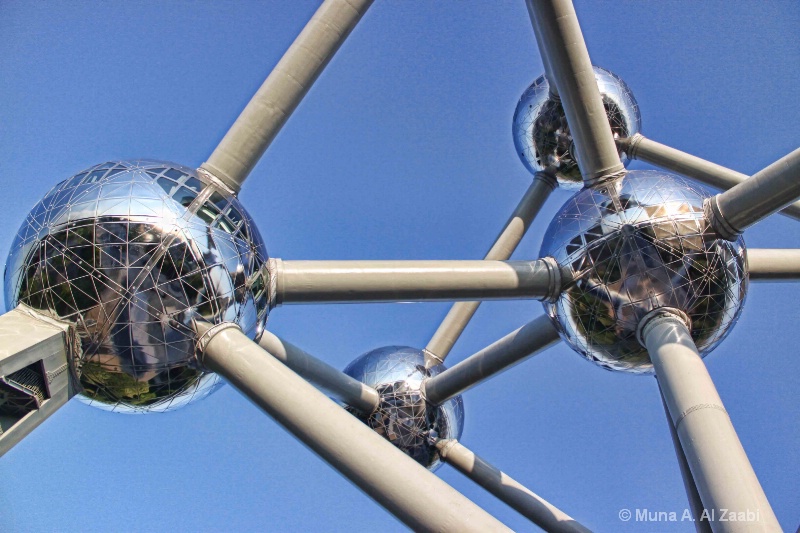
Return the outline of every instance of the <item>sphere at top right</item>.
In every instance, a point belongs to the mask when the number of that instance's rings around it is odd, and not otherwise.
[[[644,318],[656,309],[671,308],[684,313],[693,339],[701,355],[705,356],[726,337],[740,314],[748,286],[746,251],[741,235],[733,243],[719,237],[706,218],[702,205],[710,192],[686,179],[661,171],[628,171],[625,176],[584,188],[566,201],[545,232],[540,257],[552,256],[572,279],[555,301],[544,303],[545,309],[564,340],[579,354],[606,369],[636,373],[653,373],[652,363],[637,334]]]
[[[543,74],[527,88],[518,102],[513,119],[513,138],[518,155],[528,170],[533,173],[552,167],[556,170],[556,177],[560,187],[572,190],[580,189],[583,185],[582,177],[576,160],[572,137],[560,98],[552,94],[547,79]],[[633,93],[622,79],[608,70],[594,66],[594,73],[614,138],[626,138],[638,133],[641,127],[641,114]],[[627,166],[628,157],[620,150],[621,161]]]

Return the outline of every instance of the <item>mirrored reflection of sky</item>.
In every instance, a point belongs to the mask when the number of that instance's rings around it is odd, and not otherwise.
[[[531,179],[514,152],[510,123],[518,97],[542,70],[523,0],[504,2],[377,2],[300,106],[245,186],[240,197],[258,223],[271,255],[288,259],[470,259],[482,257]],[[201,164],[316,8],[316,2],[5,3],[0,18],[0,179],[3,185],[0,248],[6,254],[16,229],[30,209],[56,182],[102,161],[141,157],[164,159],[195,167]],[[119,416],[71,402],[0,461],[0,529],[12,531],[210,531],[301,530],[334,531],[399,530],[403,527],[228,386],[204,401],[173,413],[140,417]],[[750,175],[798,146],[796,89],[800,68],[800,9],[796,2],[580,2],[576,5],[594,62],[617,73],[630,85],[643,111],[643,134]],[[561,345],[466,393],[463,443],[589,527],[602,531],[691,531],[691,523],[620,523],[617,512],[624,508],[682,512],[687,503],[654,379],[603,372]],[[796,377],[800,370],[795,337],[797,284],[752,285],[742,317],[729,338],[705,360],[783,529],[794,530],[800,515],[796,481],[800,473],[800,408],[796,400]],[[446,312],[448,304],[289,306],[273,311],[268,328],[340,368],[365,351],[391,344],[423,347]],[[451,365],[543,313],[539,302],[484,303],[449,358]],[[799,247],[798,222],[776,216],[747,232],[750,247]],[[515,529],[530,529],[526,521],[446,466],[438,474]],[[534,224],[514,258],[535,258],[548,221],[568,195],[557,191]]]

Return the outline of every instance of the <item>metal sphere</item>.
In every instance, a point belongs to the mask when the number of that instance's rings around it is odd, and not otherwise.
[[[350,409],[368,425],[426,468],[434,470],[440,465],[441,459],[435,443],[438,439],[459,439],[462,433],[464,420],[463,402],[461,396],[454,397],[437,407],[427,402],[420,389],[424,380],[445,370],[444,364],[425,369],[423,351],[410,347],[402,346],[389,346],[373,350],[362,355],[349,364],[343,372],[377,390],[381,399],[378,410],[367,416]]]
[[[543,74],[529,86],[519,100],[513,117],[513,136],[516,149],[523,163],[532,174],[551,166],[556,168],[556,177],[560,187],[576,190],[583,186],[582,178],[574,154],[571,135],[561,101],[551,94],[548,80]],[[623,80],[611,72],[599,67],[593,67],[596,79],[611,128],[615,138],[631,137],[641,129],[641,113],[632,92]],[[620,151],[621,160],[627,167],[628,159],[624,152]]]
[[[83,388],[80,398],[86,403],[107,410],[130,413],[169,411],[206,396],[220,383],[217,376],[194,366],[195,336],[190,322],[197,317],[213,323],[234,322],[253,338],[264,325],[269,310],[262,267],[268,256],[257,228],[237,198],[183,166],[157,160],[111,161],[88,169],[58,184],[33,208],[18,231],[7,260],[4,280],[6,305],[10,309],[21,303],[75,324],[83,353],[72,362],[72,370]]]
[[[652,373],[652,366],[648,354],[635,336],[639,322],[648,312],[660,307],[676,308],[689,316],[691,334],[702,356],[706,355],[725,337],[739,316],[748,286],[744,243],[741,237],[735,242],[719,239],[703,214],[703,200],[711,195],[708,191],[680,177],[660,171],[630,171],[624,177],[581,190],[568,200],[551,223],[544,237],[541,255],[554,257],[562,267],[570,271],[574,279],[555,302],[545,302],[545,309],[567,343],[586,358],[608,369],[639,373]]]

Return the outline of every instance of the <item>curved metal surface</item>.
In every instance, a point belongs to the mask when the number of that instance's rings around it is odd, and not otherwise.
[[[459,439],[462,433],[464,421],[464,411],[462,398],[457,396],[437,406],[428,402],[421,390],[423,381],[444,371],[445,367],[441,365],[426,368],[423,352],[415,348],[404,346],[388,346],[373,350],[362,355],[349,364],[344,370],[346,374],[377,390],[380,396],[380,405],[369,417],[354,413],[369,426],[428,469],[435,470],[442,462],[436,443],[438,439]]]
[[[571,190],[580,189],[584,185],[577,159],[572,135],[561,100],[552,93],[550,81],[543,74],[533,82],[522,95],[515,110],[512,125],[513,138],[518,155],[525,166],[532,174],[550,168],[554,168],[559,187]],[[632,91],[620,77],[605,69],[594,66],[593,71],[614,139],[634,136],[641,128],[641,112]],[[622,162],[627,166],[629,160],[622,147],[617,148]]]
[[[738,318],[748,286],[744,243],[741,237],[732,243],[719,238],[704,216],[703,202],[711,193],[685,179],[661,171],[631,171],[624,177],[582,190],[565,203],[550,225],[544,237],[542,253],[553,256],[562,267],[570,269],[574,280],[554,303],[543,304],[566,342],[581,355],[607,369],[651,374],[652,366],[646,350],[636,340],[636,329],[641,319],[653,309],[667,306],[685,312],[690,318],[692,335],[701,353],[706,355],[722,340]]]
[[[137,413],[169,411],[208,395],[219,385],[219,378],[192,365],[196,339],[190,323],[196,316],[212,323],[235,322],[252,338],[264,325],[268,312],[265,280],[260,268],[267,259],[266,249],[257,228],[240,202],[231,194],[201,178],[193,170],[173,163],[149,160],[112,161],[91,167],[56,185],[30,212],[14,240],[5,270],[5,299],[9,308],[21,303],[74,324],[82,345],[82,354],[71,363],[83,389],[79,398],[93,406],[118,412]]]

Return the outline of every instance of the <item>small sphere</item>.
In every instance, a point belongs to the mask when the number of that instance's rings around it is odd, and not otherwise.
[[[705,356],[724,338],[738,319],[748,286],[744,243],[740,236],[734,243],[719,238],[703,214],[703,201],[712,193],[686,179],[660,171],[630,171],[623,177],[583,189],[566,202],[547,229],[540,256],[551,256],[573,276],[573,280],[555,302],[544,302],[545,309],[566,342],[581,355],[607,369],[639,373],[652,373],[652,364],[645,349],[636,338],[637,325],[647,313],[659,307],[672,307],[689,316],[691,333],[701,355]]]
[[[56,185],[31,211],[15,236],[4,274],[6,306],[10,309],[21,303],[75,325],[83,353],[70,363],[83,389],[78,399],[105,410],[129,413],[161,412],[174,409],[206,396],[221,383],[217,376],[194,365],[195,336],[191,324],[196,317],[212,323],[235,322],[252,338],[263,328],[269,310],[262,267],[268,256],[258,229],[237,198],[183,166],[158,160],[112,161],[94,166]]]
[[[454,397],[437,407],[427,402],[420,389],[424,380],[445,371],[444,365],[437,365],[426,370],[423,352],[414,348],[402,346],[388,346],[365,353],[349,364],[343,372],[377,390],[381,398],[378,410],[367,416],[347,408],[369,426],[422,465],[433,471],[442,463],[435,442],[439,439],[459,439],[462,433],[464,419],[463,402],[461,396]]]
[[[533,174],[548,167],[555,167],[557,180],[560,187],[572,190],[580,189],[583,185],[582,177],[574,154],[571,135],[560,99],[552,96],[547,78],[543,75],[536,79],[521,96],[514,114],[513,123],[513,134],[516,150],[526,168]],[[641,125],[640,110],[632,92],[622,79],[609,71],[599,67],[593,67],[596,79],[611,128],[615,138],[629,137],[639,132]],[[627,167],[628,159],[624,152],[620,151],[621,160]]]

